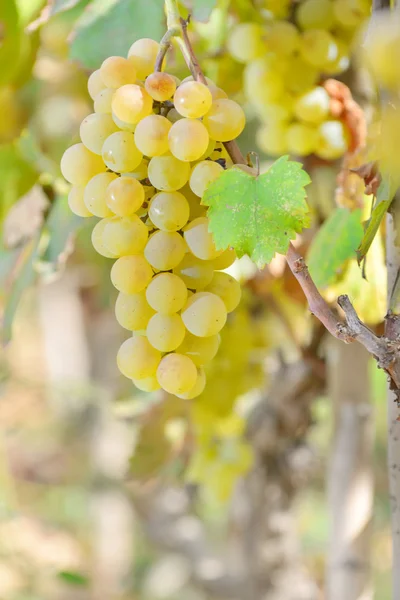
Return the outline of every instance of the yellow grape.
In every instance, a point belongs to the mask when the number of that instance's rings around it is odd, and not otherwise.
[[[363,0],[334,0],[333,5],[334,15],[337,22],[340,26],[346,29],[354,29],[360,26],[369,15],[370,11],[370,3]]]
[[[202,260],[211,260],[217,257],[222,251],[216,249],[212,234],[208,231],[209,221],[207,217],[200,217],[190,222],[186,227],[184,234],[185,240],[189,248],[193,255]]]
[[[206,375],[203,368],[199,368],[198,370],[196,382],[194,386],[188,392],[181,394],[177,394],[178,397],[184,399],[193,399],[197,397],[204,391],[206,384]]]
[[[296,15],[296,20],[301,29],[325,29],[327,30],[331,29],[334,23],[334,2],[331,0],[304,0],[299,6]]]
[[[206,85],[197,81],[187,81],[178,87],[174,95],[174,105],[176,110],[183,116],[189,118],[199,118],[204,116],[209,110],[212,104],[212,96],[210,91]]]
[[[191,82],[195,81],[195,80],[192,75],[189,75],[181,81],[181,84],[183,84],[189,81]],[[216,85],[214,81],[208,77],[206,76],[205,78],[207,86],[209,86]]]
[[[137,125],[134,136],[136,145],[143,154],[149,157],[159,156],[167,152],[169,147],[168,139],[168,135],[171,128],[171,123],[163,116],[152,114],[141,120]]]
[[[231,248],[226,249],[221,255],[211,261],[214,270],[218,271],[226,269],[232,265],[235,261],[237,257],[235,250]]]
[[[176,90],[177,85],[174,77],[166,73],[162,72],[154,72],[148,76],[145,82],[145,88],[149,95],[156,101],[163,102],[170,99],[174,94]]]
[[[313,153],[316,151],[318,143],[318,131],[314,126],[303,123],[294,123],[288,127],[286,141],[288,150],[291,154],[305,156]]]
[[[72,212],[77,215],[81,217],[89,217],[93,214],[89,211],[84,202],[84,192],[85,188],[82,186],[73,186],[70,190],[68,197],[68,204]]]
[[[132,62],[122,57],[116,56],[112,56],[106,59],[105,59],[100,68],[100,73],[103,81],[108,88],[119,88],[124,85],[129,84],[134,84],[137,77],[136,70]]]
[[[123,131],[119,131],[110,135],[103,144],[102,154],[103,160],[107,167],[113,171],[120,173],[132,171],[141,163],[143,156],[141,152],[137,148],[134,139],[134,135],[131,133]]]
[[[106,190],[109,184],[114,181],[117,177],[114,173],[106,172],[104,173],[100,173],[94,176],[87,184],[84,191],[84,201],[87,208],[92,214],[98,217],[107,217],[112,216],[112,212],[107,205],[106,198]]]
[[[191,358],[191,359],[197,367],[202,366],[210,362],[216,355],[218,351],[220,343],[220,338],[219,334],[214,335],[207,337],[198,337],[188,332],[187,332],[181,345],[176,349],[180,353],[186,355]]]
[[[348,135],[344,126],[341,122],[332,120],[333,121],[326,121],[319,126],[318,133],[318,138],[316,152],[320,157],[326,160],[335,160],[339,158],[347,151],[348,141],[347,142]]]
[[[88,90],[89,94],[94,101],[96,96],[103,90],[107,87],[103,80],[99,68],[91,74],[88,79]]]
[[[126,122],[121,120],[117,118],[115,114],[112,111],[111,116],[114,122],[118,127],[120,130],[129,132],[133,133],[135,131],[137,124],[126,123]]]
[[[150,377],[141,379],[132,379],[132,381],[136,388],[140,390],[140,391],[149,392],[153,392],[159,390],[161,387],[157,380],[158,379],[154,376]]]
[[[200,204],[200,200],[198,196],[197,197],[187,183],[180,191],[185,197],[189,204],[190,212],[189,221],[199,217],[205,216],[207,211],[207,207]]]
[[[180,316],[177,314],[166,315],[157,312],[149,321],[146,331],[147,337],[151,345],[162,352],[170,352],[176,349],[182,342],[185,336],[185,327]]]
[[[158,157],[153,157],[150,161],[148,167],[148,177],[152,185],[157,189],[163,191],[176,191],[183,187],[188,181],[190,173],[190,164],[181,161],[170,154]]]
[[[186,303],[188,294],[186,286],[180,277],[171,273],[160,273],[153,278],[146,290],[146,297],[148,303],[153,309],[162,314],[172,314],[181,310]]]
[[[148,168],[149,161],[148,160],[144,158],[135,170],[131,172],[129,172],[122,174],[122,177],[131,177],[139,180],[143,180],[147,178]]]
[[[216,145],[216,141],[209,138],[208,145],[204,153],[200,156],[198,160],[205,160],[205,159],[210,157],[210,156],[215,150]]]
[[[213,276],[213,269],[212,262],[201,260],[194,256],[190,253],[186,253],[181,262],[175,267],[173,272],[182,279],[188,289],[197,290],[202,289],[208,285],[211,281]]]
[[[134,336],[125,341],[120,348],[117,355],[117,361],[118,367],[122,374],[131,379],[142,379],[154,376],[160,363],[161,357],[161,353],[150,345],[146,337],[142,336]]]
[[[287,124],[277,122],[276,124],[263,126],[258,129],[256,133],[256,141],[259,148],[268,155],[281,155],[287,152]]]
[[[106,170],[101,157],[91,152],[81,143],[77,143],[66,150],[62,157],[60,166],[62,174],[69,183],[79,186],[84,186],[93,176]]]
[[[148,305],[144,292],[132,294],[127,294],[120,292],[116,300],[115,311],[116,318],[119,324],[126,329],[132,331],[136,331],[145,330],[150,319],[156,312]]]
[[[166,391],[172,394],[182,394],[187,392],[192,389],[196,382],[197,378],[197,370],[191,359],[183,355],[175,353],[171,353],[163,357],[160,362],[157,369],[157,379],[162,388]]]
[[[116,216],[110,219],[104,233],[104,241],[111,252],[118,256],[127,256],[142,253],[146,244],[148,237],[148,230],[146,226],[136,214],[125,217]]]
[[[297,56],[291,60],[285,77],[285,84],[289,92],[297,94],[307,91],[310,87],[314,86],[319,78],[320,74],[317,68],[312,66],[299,56]]]
[[[253,100],[252,103],[261,121],[275,124],[278,122],[283,122],[291,120],[293,116],[294,104],[294,99],[291,93],[284,92],[277,101],[266,104],[257,100]]]
[[[349,68],[350,62],[350,56],[351,50],[348,43],[336,37],[335,41],[337,46],[338,52],[336,58],[329,60],[324,66],[324,72],[328,74],[332,74],[334,75],[339,74],[345,71]],[[370,45],[370,39],[367,44]]]
[[[228,98],[228,96],[224,90],[214,85],[209,86],[209,87],[212,97],[213,102],[216,100],[224,98]]]
[[[204,290],[217,295],[223,300],[227,311],[229,313],[236,309],[239,304],[241,297],[241,288],[239,283],[229,274],[221,272],[215,272],[211,283]]]
[[[115,91],[112,101],[112,112],[118,119],[128,124],[136,124],[145,117],[151,114],[153,105],[153,100],[146,90],[138,85],[134,84],[130,84],[122,86]]]
[[[298,50],[300,43],[300,36],[298,30],[295,25],[286,21],[273,21],[268,26],[264,34],[265,43],[269,51],[285,56],[289,56],[293,54]]]
[[[128,58],[134,66],[136,70],[138,79],[142,79],[143,80],[154,71],[154,66],[159,50],[159,44],[154,40],[147,38],[142,38],[133,43],[128,52]]]
[[[145,199],[145,194],[143,186],[138,180],[131,176],[132,177],[121,177],[117,178],[108,185],[105,196],[107,205],[114,214],[123,217],[130,216],[140,209]]]
[[[368,32],[368,42],[362,48],[365,65],[370,69],[377,82],[381,85],[390,89],[397,90],[400,79],[400,38],[397,20],[393,20],[392,13],[384,14],[382,15],[374,14],[374,21],[373,25]],[[391,60],[387,59],[391,56]]]
[[[189,205],[184,195],[177,191],[173,192],[160,192],[154,195],[149,206],[149,217],[156,227],[164,231],[176,231],[181,229],[188,221],[190,212]]]
[[[115,89],[105,88],[99,92],[96,96],[94,100],[94,109],[95,113],[106,114],[110,114],[111,116],[112,110],[112,100]]]
[[[189,298],[181,313],[182,319],[189,332],[199,337],[206,337],[218,334],[225,324],[227,319],[227,311],[224,303],[219,296],[209,292],[198,292]]]
[[[318,124],[325,120],[329,112],[330,106],[330,97],[326,90],[322,86],[317,86],[299,97],[296,102],[294,108],[295,115],[300,119],[313,124]]]
[[[101,155],[102,153],[102,148],[105,141],[110,135],[119,129],[109,114],[94,113],[87,116],[82,122],[80,128],[80,136],[83,144],[93,153]]]
[[[147,260],[154,269],[162,271],[170,270],[176,267],[182,260],[186,250],[186,246],[182,236],[175,232],[156,231],[149,239],[145,248],[144,253]]]
[[[114,286],[117,290],[126,294],[138,294],[143,291],[151,280],[154,273],[146,260],[142,255],[135,255],[133,256],[124,256],[119,258],[114,264],[111,270],[111,280]]]
[[[244,72],[244,80],[243,85],[247,98],[252,101],[256,100],[262,103],[278,102],[284,91],[284,83],[283,74],[277,68],[264,58],[248,63]]]
[[[168,134],[169,148],[172,154],[181,161],[188,162],[198,160],[207,150],[209,142],[209,137],[207,129],[201,121],[193,119],[184,118],[178,121],[171,126]]]
[[[98,222],[95,226],[92,231],[91,237],[91,241],[94,248],[97,253],[107,258],[111,258],[113,259],[117,258],[114,254],[109,251],[104,242],[104,232],[105,228],[109,221],[109,219],[105,218]]]
[[[301,41],[300,50],[303,59],[318,69],[322,69],[333,60],[337,59],[338,53],[338,47],[332,35],[326,31],[321,29],[311,30],[304,31]]]
[[[243,131],[245,124],[245,115],[242,108],[235,101],[228,99],[221,99],[214,102],[210,110],[204,117],[203,122],[206,127],[211,138],[218,141],[224,142],[232,140],[239,136]]]
[[[218,163],[209,160],[205,160],[196,164],[193,168],[190,176],[189,183],[191,189],[198,197],[202,198],[209,185],[224,171],[223,167]]]
[[[229,35],[227,41],[227,48],[230,55],[239,62],[243,63],[247,63],[262,56],[266,50],[263,41],[263,32],[261,26],[257,23],[250,23],[240,23],[234,26]]]

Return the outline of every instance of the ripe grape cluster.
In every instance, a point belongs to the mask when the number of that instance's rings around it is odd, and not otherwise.
[[[324,78],[337,75],[348,69],[354,38],[370,12],[370,0],[302,0],[295,5],[294,14],[289,15],[291,2],[281,0],[259,0],[260,14],[266,18],[259,22],[240,23],[233,26],[227,41],[228,51],[236,60],[244,64],[244,91],[251,106],[263,124],[257,134],[257,142],[261,150],[270,155],[280,155],[287,152],[302,156],[314,154],[325,160],[336,160],[347,151],[349,136],[346,125],[332,114],[330,98],[323,85]]]
[[[200,200],[207,187],[223,170],[230,161],[222,143],[236,138],[244,128],[245,118],[242,108],[209,80],[207,85],[189,77],[181,82],[167,72],[153,72],[160,45],[151,39],[140,39],[132,45],[127,58],[111,56],[89,77],[88,90],[94,102],[94,112],[84,119],[80,128],[80,142],[67,149],[61,161],[62,174],[72,185],[69,195],[69,205],[72,211],[82,217],[100,217],[92,232],[92,243],[99,254],[115,260],[111,270],[111,281],[119,293],[115,309],[118,323],[133,334],[119,349],[117,360],[120,371],[142,391],[163,390],[191,400],[203,391],[206,380],[203,366],[216,355],[219,344],[219,334],[230,312],[239,304],[241,290],[236,280],[222,270],[230,266],[236,258],[234,250],[218,251],[208,230],[208,220]]]

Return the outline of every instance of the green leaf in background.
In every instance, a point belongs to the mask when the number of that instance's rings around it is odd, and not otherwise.
[[[3,38],[0,47],[0,86],[11,80],[18,67],[21,43],[23,36],[23,31],[20,26],[18,9],[15,0],[2,0],[0,3],[0,23],[2,27],[2,32]]]
[[[2,220],[9,209],[17,200],[29,191],[37,180],[38,174],[35,169],[24,157],[19,144],[19,140],[13,143],[0,145],[0,189],[1,205],[0,221]]]
[[[361,210],[356,210],[351,212],[346,208],[337,208],[324,223],[314,238],[309,250],[307,258],[307,262],[310,273],[316,285],[321,288],[328,286],[336,280],[339,271],[349,259],[356,257],[356,250],[362,238],[363,232],[363,228],[361,222]]]
[[[364,259],[374,239],[381,224],[383,218],[390,206],[396,192],[397,187],[390,176],[384,176],[379,186],[375,205],[370,218],[366,224],[364,235],[360,244],[357,250],[357,257],[359,264]]]
[[[41,264],[46,263],[46,271],[54,270],[68,258],[70,251],[72,251],[72,245],[68,248],[71,237],[77,230],[82,223],[83,219],[73,214],[69,208],[66,196],[60,196],[53,202],[52,207],[46,222],[45,233],[48,237],[48,243],[46,249],[41,257]]]
[[[19,20],[22,27],[26,27],[30,22],[39,16],[40,12],[46,4],[46,0],[16,0],[16,3],[19,15]]]
[[[78,5],[81,1],[82,0],[54,0],[52,7],[51,6],[50,16],[52,16],[58,13],[66,11],[71,9]],[[21,1],[25,1],[27,0],[23,0]]]
[[[191,11],[192,17],[196,20],[204,22],[208,20],[212,11],[216,7],[217,1],[215,0],[190,0],[184,3]]]
[[[308,209],[304,187],[311,181],[299,162],[289,161],[287,155],[277,160],[266,173],[256,177],[236,167],[226,171],[209,186],[201,202],[209,207],[208,214],[210,222],[209,229],[213,234],[217,249],[235,248],[239,257],[247,254],[260,268],[270,261],[276,252],[286,254],[290,240],[305,227],[309,225]]]
[[[87,586],[89,583],[88,577],[80,573],[73,571],[60,571],[57,575],[60,580],[65,583],[69,585],[80,586]]]
[[[111,55],[126,55],[132,43],[139,38],[147,37],[157,40],[161,39],[166,27],[165,23],[164,4],[163,0],[93,0],[93,1],[79,20],[78,20],[70,50],[70,57],[79,61],[86,67],[90,69],[98,68],[104,59]]]

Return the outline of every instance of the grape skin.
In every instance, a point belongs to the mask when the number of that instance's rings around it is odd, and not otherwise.
[[[186,227],[184,233],[185,240],[189,248],[193,255],[202,260],[212,260],[222,253],[222,250],[217,250],[214,241],[212,234],[208,230],[209,221],[207,217],[200,217],[190,222]]]
[[[135,255],[133,256],[124,256],[119,258],[114,264],[111,270],[111,280],[114,286],[117,290],[126,294],[137,294],[145,290],[152,278],[153,274],[151,267],[142,255]]]
[[[110,219],[104,231],[104,240],[106,245],[112,253],[118,256],[124,256],[142,253],[146,244],[148,237],[148,229],[136,214],[126,217],[120,217],[116,216]]]
[[[168,136],[171,128],[171,124],[168,119],[162,116],[153,114],[146,117],[137,124],[134,135],[136,145],[143,154],[149,157],[160,156],[169,150],[169,140]]]
[[[185,336],[185,327],[181,317],[177,314],[166,315],[157,312],[149,321],[146,331],[147,337],[151,345],[162,352],[170,352],[176,349],[182,342]]]
[[[160,191],[177,191],[185,185],[189,179],[190,171],[190,165],[187,163],[179,160],[171,155],[164,155],[159,157],[154,157],[150,160],[148,168],[148,177],[153,186]]]
[[[206,337],[199,337],[187,332],[181,345],[177,348],[177,352],[186,355],[191,358],[191,359],[197,367],[203,366],[213,360],[218,351],[220,343],[220,337],[218,334]]]
[[[174,95],[174,105],[176,110],[184,117],[195,119],[202,117],[210,110],[212,103],[212,96],[210,91],[207,86],[200,82],[196,81],[185,81],[177,89]]]
[[[177,394],[178,398],[190,400],[198,397],[204,391],[206,384],[206,376],[205,372],[203,368],[199,368],[195,385],[188,392],[181,394]]]
[[[175,79],[170,75],[166,73],[158,72],[154,72],[148,76],[145,82],[145,88],[148,93],[154,100],[162,102],[170,99],[174,94],[176,90],[177,85]]]
[[[166,391],[172,394],[183,394],[189,392],[195,385],[197,378],[197,370],[192,360],[186,356],[176,353],[171,353],[162,358],[157,369],[157,379],[162,388]]]
[[[213,103],[211,108],[204,117],[203,122],[208,131],[210,138],[218,141],[225,142],[232,140],[239,136],[243,131],[245,124],[245,116],[242,108],[235,101],[228,99],[219,99]]]
[[[106,172],[104,173],[100,173],[94,176],[86,185],[84,191],[84,201],[87,208],[93,215],[103,218],[106,217],[110,217],[114,214],[107,205],[106,198],[106,192],[108,185],[117,179],[117,174]]]
[[[85,186],[93,176],[106,170],[101,157],[91,152],[81,143],[77,143],[66,150],[63,155],[61,161],[61,171],[64,178],[70,183],[77,186]]]
[[[153,100],[146,91],[145,89],[135,84],[129,84],[118,88],[114,94],[112,101],[112,112],[118,119],[128,124],[135,125],[142,119],[151,114],[153,105]]]
[[[138,79],[144,79],[153,72],[154,66],[159,50],[159,44],[155,41],[149,38],[143,38],[134,42],[130,48],[128,54],[128,60],[132,63],[136,70]]]
[[[145,330],[150,319],[156,313],[148,304],[144,291],[140,293],[132,294],[127,294],[120,292],[117,298],[115,308],[115,313],[118,323],[127,330],[134,331]]]
[[[93,214],[89,211],[84,202],[84,192],[85,188],[82,186],[72,186],[68,196],[68,204],[72,212],[77,215],[81,217],[89,217]]]
[[[229,313],[235,310],[240,303],[241,295],[241,288],[239,283],[229,274],[221,272],[215,272],[211,282],[205,289],[205,291],[215,294],[221,298],[225,305],[227,312]]]
[[[180,277],[172,273],[160,273],[153,278],[146,290],[146,296],[148,304],[156,311],[163,314],[172,314],[181,310],[186,303],[188,295],[186,286]]]
[[[218,163],[204,160],[204,161],[197,163],[192,169],[189,181],[190,188],[198,197],[202,198],[209,185],[224,171],[223,167]]]
[[[89,77],[87,87],[88,85],[88,90],[89,94],[94,101],[96,96],[103,90],[107,87],[104,82],[101,74],[99,69],[93,72]]]
[[[176,232],[167,232],[159,230],[151,236],[145,248],[144,253],[147,260],[153,268],[162,271],[167,271],[175,268],[182,260],[184,256],[186,248],[182,237]]]
[[[132,62],[124,58],[116,56],[113,56],[106,59],[101,65],[100,70],[101,77],[105,84],[109,88],[118,88],[124,85],[136,83],[136,70]]]
[[[140,209],[145,199],[145,193],[143,185],[138,180],[131,176],[126,176],[117,178],[108,185],[105,196],[108,208],[116,215],[123,217],[130,216]]]
[[[150,345],[146,337],[142,336],[135,336],[125,341],[121,346],[117,355],[117,365],[122,374],[131,379],[142,379],[154,376],[161,361],[161,353]]]
[[[174,192],[160,192],[154,195],[149,206],[149,217],[157,228],[164,231],[177,231],[186,225],[189,218],[190,211],[188,202],[182,193],[176,191]]]
[[[109,114],[94,113],[87,116],[82,122],[80,128],[80,136],[83,144],[93,153],[101,155],[104,142],[110,135],[118,130],[118,128]]]
[[[209,292],[199,292],[190,297],[181,314],[184,323],[189,332],[200,337],[206,337],[214,335],[220,332],[226,322],[227,316],[227,311],[224,302],[216,295]]]
[[[213,262],[201,260],[190,253],[187,253],[179,264],[175,267],[173,272],[183,280],[188,289],[199,290],[204,288],[211,282],[213,275]]]
[[[120,173],[132,171],[142,162],[143,155],[137,148],[134,141],[134,137],[132,133],[121,131],[117,131],[109,136],[103,144],[102,153],[103,160],[107,167],[113,171]]]
[[[98,222],[92,230],[91,239],[92,244],[97,253],[107,258],[114,259],[118,257],[109,251],[104,242],[104,229],[108,223],[109,219],[105,218]]]
[[[169,148],[172,154],[181,161],[190,162],[198,160],[207,150],[209,143],[209,137],[207,129],[201,121],[193,119],[184,118],[173,124],[169,131],[168,136]]]
[[[112,99],[114,94],[114,90],[109,88],[105,88],[98,93],[95,97],[94,102],[94,109],[95,113],[104,114],[110,114],[111,116],[112,110]]]

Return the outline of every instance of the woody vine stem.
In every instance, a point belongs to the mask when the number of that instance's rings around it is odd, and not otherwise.
[[[348,297],[344,295],[339,297],[337,303],[344,313],[344,321],[339,317],[338,311],[334,309],[325,301],[311,277],[304,259],[297,251],[293,244],[289,243],[286,259],[290,269],[300,285],[308,302],[309,309],[333,336],[347,343],[356,341],[362,344],[375,359],[380,367],[385,370],[389,377],[398,402],[400,404],[400,343],[378,336],[365,325],[359,318]],[[176,0],[165,0],[168,30],[161,41],[159,54],[156,61],[156,70],[161,70],[164,58],[174,39],[181,51],[194,79],[206,84],[206,80],[193,49],[187,31],[188,22],[181,18]],[[223,143],[231,159],[234,164],[246,164],[246,160],[235,141]]]

